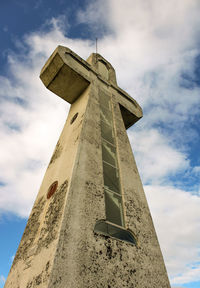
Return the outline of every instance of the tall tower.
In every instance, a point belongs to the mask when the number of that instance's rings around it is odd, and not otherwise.
[[[40,77],[45,86],[50,90],[71,104],[67,120],[48,167],[25,230],[4,288],[123,288],[170,288],[164,263],[141,182],[126,131],[131,126],[142,117],[142,110],[135,100],[130,97],[127,93],[118,87],[114,70],[110,63],[98,54],[93,54],[85,61],[69,49],[62,46],[58,46],[42,69]]]

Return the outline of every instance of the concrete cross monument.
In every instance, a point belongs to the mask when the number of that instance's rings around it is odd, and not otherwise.
[[[127,93],[118,87],[114,70],[110,63],[98,54],[93,54],[85,61],[69,49],[62,46],[58,46],[42,69],[40,77],[45,86],[50,90],[71,104],[67,120],[48,167],[10,271],[5,288],[123,288],[166,288],[170,287],[164,263],[141,182],[126,131],[131,126],[142,117],[142,110],[135,100],[130,97]]]

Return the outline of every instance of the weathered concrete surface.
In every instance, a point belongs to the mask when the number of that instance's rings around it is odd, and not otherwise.
[[[77,59],[74,71],[80,72],[83,78],[86,69],[86,78],[90,83],[78,98],[71,88],[70,99],[75,99],[71,107],[67,121],[50,162],[23,236],[6,284],[5,288],[31,288],[36,287],[43,288],[94,288],[119,288],[123,287],[130,288],[170,288],[164,263],[140,179],[125,128],[133,124],[142,117],[142,111],[138,104],[133,99],[117,86],[114,69],[106,60],[99,55],[92,54],[87,64],[68,49],[68,60],[64,59],[63,63],[73,68],[73,61]],[[124,206],[126,228],[132,231],[137,241],[137,245],[133,245],[98,234],[94,233],[94,226],[99,219],[106,219],[105,207],[101,139],[99,99],[101,90],[112,97],[113,120],[117,142],[117,151]],[[46,83],[54,82],[55,93],[60,94],[62,82],[57,69],[55,73],[56,78],[51,69],[50,78]],[[49,186],[57,180],[59,184],[58,189],[48,201],[46,195]],[[77,112],[78,116],[72,124],[69,123]],[[65,98],[67,94],[62,94],[58,96]],[[44,66],[48,69],[48,65]]]
[[[63,220],[64,207],[65,207],[67,199],[67,195],[70,183],[77,151],[78,143],[88,97],[89,89],[87,89],[77,100],[71,108],[69,113],[68,118],[49,164],[39,192],[31,213],[25,230],[8,277],[4,288],[16,288],[48,287],[49,275],[54,260],[54,256],[60,233],[60,226]],[[58,181],[58,188],[51,198],[47,200],[47,194],[49,186],[56,180]],[[79,113],[77,119],[72,125],[70,122],[77,110]]]

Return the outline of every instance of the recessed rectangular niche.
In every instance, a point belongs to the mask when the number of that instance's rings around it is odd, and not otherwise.
[[[116,195],[115,193],[105,190],[105,197],[106,215],[106,220],[120,226],[124,226],[123,214],[122,205],[122,198],[120,195]]]
[[[100,114],[102,122],[103,121],[108,125],[112,125],[110,126],[114,125],[112,123],[112,112],[104,107],[101,107]]]
[[[107,142],[103,140],[102,141],[102,155],[103,161],[104,161],[116,167],[117,166],[117,162],[116,147],[115,147]]]
[[[101,134],[102,138],[103,138],[109,142],[113,144],[114,144],[114,135],[112,127],[106,124],[105,122],[101,121]]]
[[[110,107],[110,96],[102,91],[101,89],[99,92],[99,96],[100,106],[103,107],[101,106],[107,107],[108,110]]]
[[[110,190],[111,190],[119,194],[120,194],[120,190],[119,175],[119,170],[105,162],[103,162],[103,170],[104,182],[104,186]]]

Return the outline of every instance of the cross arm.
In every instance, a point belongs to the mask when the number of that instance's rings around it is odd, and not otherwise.
[[[94,73],[99,79],[116,90],[117,103],[119,103],[126,130],[142,117],[142,110],[136,101],[117,85],[115,71],[111,64],[105,59],[101,55],[93,53],[88,59],[87,61],[84,60],[67,47],[58,46],[49,58],[41,71],[40,77],[45,86],[54,93],[71,104],[77,99],[90,84],[90,72]]]
[[[133,99],[130,95],[120,88],[118,87],[114,88],[117,90],[116,99],[119,104],[121,112],[125,127],[127,129],[137,122],[143,115],[142,109],[135,99]]]
[[[50,57],[45,64],[40,73],[40,77],[43,83],[47,88],[60,97],[71,104],[75,101],[84,90],[89,86],[90,82],[89,72],[90,70],[89,64],[68,48],[62,46],[58,46]]]

